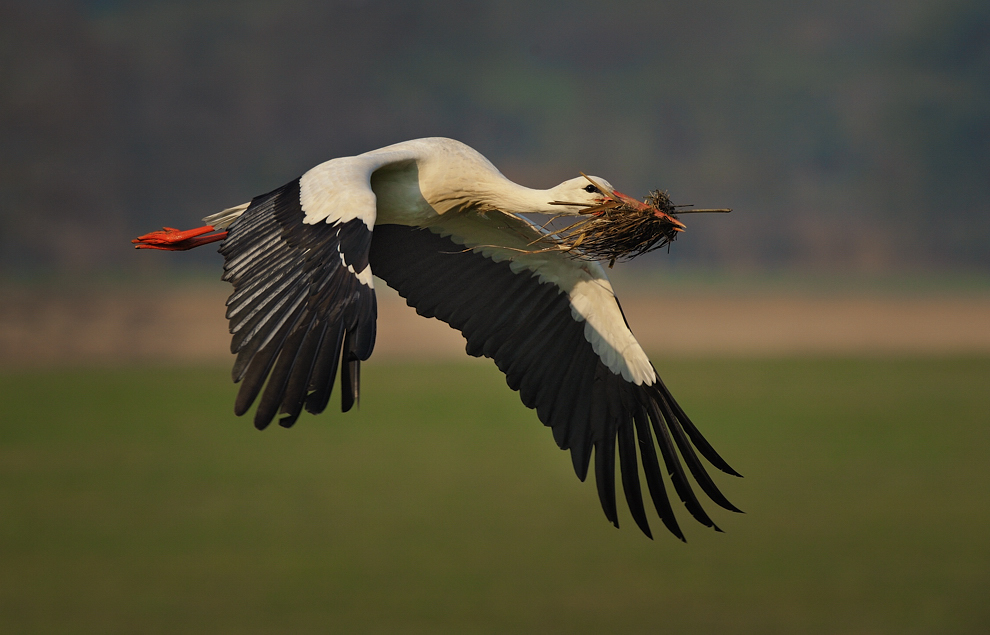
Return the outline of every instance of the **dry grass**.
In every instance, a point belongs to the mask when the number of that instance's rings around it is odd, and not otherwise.
[[[675,217],[676,209],[665,192],[656,191],[651,193],[644,204],[607,192],[608,198],[601,204],[587,208],[582,216],[560,229],[552,230],[543,240],[581,259],[608,262],[610,267],[620,260],[628,260],[661,248],[673,242],[684,227]]]

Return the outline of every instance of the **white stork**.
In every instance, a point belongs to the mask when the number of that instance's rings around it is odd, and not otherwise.
[[[631,515],[644,533],[651,537],[640,485],[637,450],[651,497],[661,522],[684,541],[665,489],[657,447],[676,494],[699,523],[719,530],[699,503],[682,464],[716,505],[738,512],[712,481],[695,450],[722,472],[739,475],[721,458],[677,404],[628,327],[603,266],[560,249],[533,248],[546,233],[519,214],[579,215],[608,196],[644,206],[616,192],[604,179],[577,177],[547,190],[529,189],[507,179],[480,153],[454,139],[428,138],[403,142],[356,156],[331,159],[278,189],[204,219],[208,226],[186,232],[168,228],[135,239],[137,248],[182,250],[219,240],[225,261],[223,279],[234,284],[227,311],[235,361],[232,380],[241,382],[234,413],[244,415],[261,394],[253,423],[262,430],[281,412],[280,426],[292,427],[303,409],[316,414],[327,408],[339,364],[343,412],[358,399],[360,362],[369,359],[375,342],[377,311],[372,272],[398,291],[420,315],[440,319],[464,334],[468,355],[492,357],[510,386],[552,431],[559,448],[569,449],[578,479],[585,480],[594,448],[597,489],[605,515],[617,527],[614,457],[618,449],[622,485]]]

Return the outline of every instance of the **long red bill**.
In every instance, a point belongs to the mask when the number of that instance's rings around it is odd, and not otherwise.
[[[672,226],[673,231],[681,232],[687,227],[674,217],[654,206],[624,194],[616,190],[611,193],[623,203],[628,206],[641,211],[650,210],[656,218],[669,222]]]

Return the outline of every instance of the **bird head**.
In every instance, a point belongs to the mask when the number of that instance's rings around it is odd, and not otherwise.
[[[676,231],[683,231],[685,226],[674,217],[675,209],[674,205],[661,205],[655,197],[646,199],[649,203],[643,202],[615,190],[608,181],[599,177],[582,174],[581,176],[565,181],[549,191],[557,198],[549,203],[558,215],[599,215],[604,207],[616,208],[643,213],[651,213],[657,220],[668,224]]]
[[[563,182],[549,191],[552,200],[548,202],[549,207],[547,211],[559,215],[584,215],[588,209],[598,206],[607,201],[614,190],[609,182],[599,177],[587,177],[583,175]]]

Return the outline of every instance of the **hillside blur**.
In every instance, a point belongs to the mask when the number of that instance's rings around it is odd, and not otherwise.
[[[128,238],[163,225],[194,226],[200,217],[280,186],[321,161],[420,136],[453,136],[481,150],[511,178],[531,186],[546,187],[582,171],[607,177],[622,190],[639,196],[656,187],[669,190],[675,203],[735,207],[731,216],[689,217],[691,231],[670,253],[673,264],[729,269],[808,269],[879,272],[940,269],[990,271],[990,4],[979,0],[729,1],[686,2],[378,1],[301,2],[52,0],[0,3],[0,274],[131,270],[150,254],[131,251]]]

